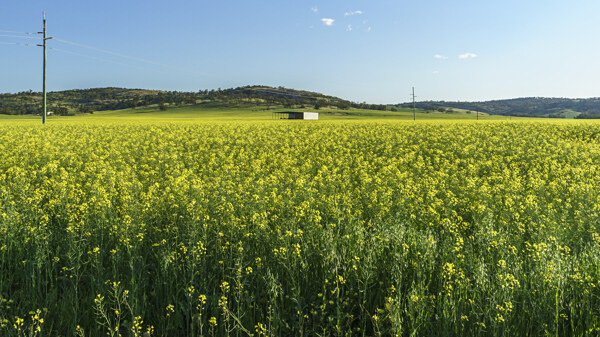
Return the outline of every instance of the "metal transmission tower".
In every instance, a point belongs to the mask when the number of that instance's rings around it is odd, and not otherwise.
[[[46,123],[47,109],[47,103],[46,84],[46,80],[47,58],[47,50],[46,41],[53,38],[51,37],[47,37],[46,30],[46,25],[45,12],[43,12],[43,31],[37,34],[43,34],[43,44],[38,46],[43,47],[43,103],[42,120],[44,125]]]

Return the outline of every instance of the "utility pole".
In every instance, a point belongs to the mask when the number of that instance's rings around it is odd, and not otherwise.
[[[42,47],[43,47],[43,103],[42,120],[44,125],[46,123],[47,111],[47,103],[46,84],[47,54],[47,50],[46,41],[53,38],[51,37],[47,37],[46,30],[46,25],[45,12],[43,12],[43,32],[38,32],[38,34],[43,34],[43,45],[36,45]]]
[[[412,87],[412,91],[413,107],[413,120],[416,120],[416,115],[415,100],[415,96],[416,98],[414,91],[414,87]]]
[[[479,107],[480,106],[476,105],[476,109],[477,121],[479,118]]]

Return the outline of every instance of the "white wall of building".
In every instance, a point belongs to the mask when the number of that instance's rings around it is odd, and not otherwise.
[[[303,119],[308,120],[318,120],[319,118],[319,113],[313,112],[305,112],[303,113],[304,117]]]

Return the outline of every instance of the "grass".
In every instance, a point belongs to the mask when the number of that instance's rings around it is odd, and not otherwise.
[[[0,120],[27,120],[32,119],[30,120],[39,119],[41,120],[41,116],[23,115],[25,116],[12,115],[8,115],[0,114]]]
[[[92,114],[78,114],[74,116],[49,116],[47,121],[60,120],[97,119],[109,120],[111,119],[124,120],[132,119],[137,120],[151,119],[158,120],[262,120],[279,119],[272,113],[284,111],[316,111],[312,109],[288,109],[280,107],[274,107],[269,110],[258,107],[235,108],[215,107],[208,107],[201,105],[197,106],[170,107],[167,111],[161,111],[155,106],[141,108],[106,111],[97,111]],[[412,109],[402,109],[398,111],[387,111],[354,109],[344,110],[321,109],[317,111],[321,120],[413,120],[413,114]],[[418,109],[416,115],[417,120],[462,120],[477,119],[476,115],[464,112],[450,113],[428,113]],[[508,120],[517,117],[512,117],[488,115],[480,115],[479,120]],[[0,115],[0,120],[13,119],[41,119],[41,116],[14,116]]]

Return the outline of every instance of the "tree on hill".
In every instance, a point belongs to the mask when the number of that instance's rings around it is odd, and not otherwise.
[[[344,110],[348,110],[351,106],[349,102],[347,101],[342,101],[337,104],[337,106],[338,108]]]
[[[67,116],[69,111],[68,108],[61,106],[54,108],[54,112],[56,115]]]
[[[314,109],[317,110],[318,110],[327,106],[327,103],[323,100],[317,100],[314,104]]]
[[[93,113],[93,109],[90,106],[86,105],[80,105],[79,110],[79,112],[84,113]]]

